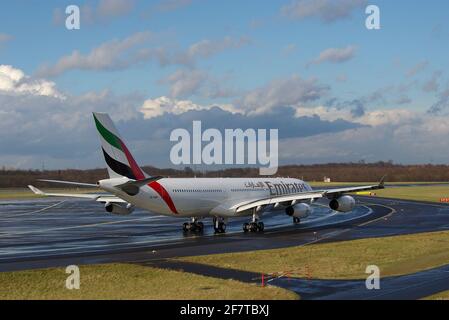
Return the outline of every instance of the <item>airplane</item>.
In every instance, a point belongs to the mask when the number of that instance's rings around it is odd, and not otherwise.
[[[328,198],[330,209],[340,212],[348,212],[354,209],[356,201],[349,193],[380,189],[384,188],[385,175],[377,185],[338,188],[322,190],[314,190],[307,182],[297,179],[289,178],[170,178],[149,175],[140,168],[121,137],[108,114],[94,112],[93,117],[100,139],[109,177],[94,184],[67,181],[40,179],[41,181],[81,186],[97,187],[108,193],[88,194],[46,193],[31,185],[27,186],[36,194],[46,196],[83,198],[103,203],[106,211],[116,215],[130,215],[136,207],[158,214],[181,218],[190,218],[183,225],[183,232],[201,233],[204,228],[203,219],[208,217],[213,219],[213,226],[216,233],[224,233],[229,218],[247,216],[252,218],[243,224],[243,232],[263,232],[264,224],[261,218],[263,214],[282,211],[292,218],[293,224],[297,224],[312,213],[312,203],[321,198]]]

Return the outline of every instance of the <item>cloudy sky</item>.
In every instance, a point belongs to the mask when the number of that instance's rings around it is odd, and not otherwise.
[[[20,168],[90,168],[104,166],[91,116],[91,111],[105,111],[110,113],[140,163],[172,168],[169,158],[171,129],[190,128],[193,120],[201,120],[206,128],[279,128],[280,164],[392,160],[398,163],[449,163],[449,28],[446,22],[449,2],[441,0],[420,1],[310,0],[225,0],[165,0],[29,1],[2,1],[0,16],[0,166]],[[67,30],[65,8],[72,3],[81,8],[81,30]],[[365,8],[369,3],[380,7],[381,30],[367,30]]]

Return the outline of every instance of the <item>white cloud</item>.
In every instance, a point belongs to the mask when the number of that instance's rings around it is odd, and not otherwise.
[[[292,54],[298,50],[296,49],[298,49],[296,44],[290,43],[282,48],[281,53],[282,55],[286,57]]]
[[[174,125],[187,125],[191,123],[191,116],[185,112],[193,111],[211,126],[228,125],[222,119],[241,127],[246,125],[263,127],[275,124],[281,129],[280,133],[292,138],[280,140],[281,162],[286,163],[305,163],[339,161],[356,161],[362,159],[367,161],[390,160],[407,163],[428,162],[431,158],[436,162],[448,161],[449,155],[449,118],[403,109],[372,110],[356,117],[350,110],[334,108],[305,106],[327,92],[328,88],[320,85],[313,79],[304,79],[296,76],[271,82],[250,92],[243,98],[233,104],[199,104],[189,100],[181,100],[164,97],[146,100],[138,95],[117,96],[108,91],[92,92],[79,96],[71,96],[64,100],[59,99],[55,85],[42,78],[39,83],[28,77],[20,70],[10,66],[0,66],[0,135],[8,139],[0,139],[0,149],[5,150],[0,159],[0,165],[31,167],[40,167],[44,161],[47,168],[84,167],[104,166],[98,144],[91,114],[92,110],[109,112],[132,147],[142,159],[142,163],[164,164],[169,150],[167,127]],[[296,109],[295,119],[288,109],[273,109],[280,106],[289,106]],[[45,82],[51,83],[52,94],[42,88]],[[352,124],[360,124],[370,126],[354,129]],[[300,138],[305,132],[313,137]],[[272,111],[276,111],[276,120],[272,118]],[[293,127],[296,122],[301,123],[300,127]],[[337,119],[346,120],[345,124]]]
[[[444,90],[443,88],[438,94],[437,97],[438,100],[429,108],[428,113],[434,114],[438,114],[449,107],[449,82]]]
[[[179,70],[174,73],[170,75],[163,81],[170,85],[170,96],[175,98],[192,95],[198,92],[199,88],[200,89],[207,77],[206,73],[198,70]]]
[[[364,124],[370,126],[329,134],[322,134],[312,137],[288,139],[281,142],[279,148],[283,157],[291,162],[310,163],[335,161],[336,162],[343,162],[364,160],[370,162],[383,160],[384,161],[393,160],[400,163],[426,163],[431,162],[446,163],[449,156],[449,142],[446,138],[449,134],[449,119],[431,115],[426,113],[402,109],[376,110],[366,112],[364,116],[356,118],[351,116],[350,111],[332,108],[319,107],[310,109],[302,108],[297,109],[296,117],[316,114],[322,119],[335,120],[339,118],[349,121]],[[301,150],[307,150],[307,152],[298,152]]]
[[[87,4],[81,6],[80,9],[81,23],[91,24],[108,22],[113,19],[125,16],[132,12],[135,6],[135,0],[99,0],[97,6],[93,5]],[[63,25],[67,16],[62,8],[55,8],[53,11],[53,23],[56,25]]]
[[[397,104],[402,105],[409,104],[413,101],[406,95],[402,95],[396,99],[395,102]]]
[[[174,11],[187,6],[191,4],[193,0],[162,0],[154,7],[154,11],[161,12],[167,12]]]
[[[156,60],[161,66],[174,65],[182,65],[191,67],[200,59],[205,59],[231,48],[239,48],[249,43],[248,39],[244,37],[238,39],[234,39],[230,37],[225,37],[219,40],[202,40],[191,45],[186,49],[182,50],[173,48],[172,46],[164,45],[157,48],[153,47],[147,47],[148,43],[158,35],[148,31],[136,33],[122,40],[117,39],[103,43],[92,49],[88,54],[83,54],[76,50],[70,54],[62,57],[55,63],[51,65],[44,65],[40,67],[37,73],[40,76],[47,77],[56,76],[68,71],[76,69],[85,70],[118,70],[126,68],[145,61]]]
[[[317,100],[323,96],[329,91],[329,87],[319,84],[317,80],[313,78],[309,79],[304,79],[297,75],[291,77],[272,81],[263,86],[244,93],[242,97],[234,100],[233,104],[227,104],[225,110],[229,110],[251,115],[268,113],[279,107],[293,106]],[[177,71],[160,81],[170,85],[170,103],[180,98],[185,98],[194,95],[198,95],[208,98],[219,98],[235,96],[235,92],[231,89],[223,87],[224,80],[215,78],[208,74],[207,72],[195,69],[186,69]],[[152,107],[155,100],[150,100]],[[157,105],[161,102],[157,100]],[[208,107],[201,109],[208,109]]]
[[[236,95],[235,91],[229,88],[225,84],[227,80],[226,77],[217,78],[202,70],[192,68],[188,69],[180,69],[160,80],[160,83],[169,85],[169,94],[171,98],[186,98],[196,94],[207,98],[227,98]]]
[[[180,100],[172,99],[168,97],[163,96],[155,99],[147,99],[143,104],[140,110],[144,115],[145,118],[148,119],[160,116],[165,113],[179,115],[186,112],[196,110],[196,111],[203,110],[209,110],[215,107],[217,107],[223,110],[228,111],[232,113],[241,113],[233,105],[229,104],[224,104],[202,105],[196,104],[189,100]]]
[[[302,20],[307,18],[316,17],[327,23],[333,22],[350,17],[353,11],[357,9],[361,9],[366,3],[366,0],[341,0],[337,1],[333,0],[293,0],[289,5],[284,5],[281,9],[281,14],[282,14],[293,19]]]
[[[262,87],[253,90],[249,92],[236,102],[239,107],[250,114],[256,114],[265,113],[277,107],[292,106],[317,100],[323,96],[329,91],[329,87],[324,85],[319,84],[317,80],[313,78],[309,79],[304,79],[297,75],[294,75],[289,78],[275,80]]]
[[[428,92],[437,92],[439,88],[439,80],[442,74],[442,72],[440,71],[435,71],[432,75],[432,76],[428,81],[424,83],[423,88],[422,86],[423,91]]]
[[[27,77],[21,70],[8,66],[0,66],[0,137],[0,149],[4,151],[0,158],[0,166],[4,165],[25,168],[33,167],[39,169],[44,161],[47,168],[86,167],[104,165],[99,151],[98,142],[93,139],[96,135],[92,118],[92,111],[109,112],[114,120],[119,124],[123,121],[132,121],[137,118],[142,119],[143,115],[138,109],[144,100],[141,96],[133,94],[117,96],[107,91],[97,92],[90,92],[80,96],[67,96],[63,100],[54,84],[41,78],[38,82]]]
[[[389,124],[392,125],[411,123],[416,121],[424,115],[424,114],[405,109],[395,109],[375,110],[367,111],[361,116],[354,116],[350,109],[346,108],[340,108],[319,106],[307,108],[298,106],[295,115],[297,117],[318,115],[323,120],[332,121],[339,119],[371,126],[377,126]]]
[[[312,64],[320,64],[324,62],[339,63],[345,62],[353,58],[355,54],[357,48],[353,45],[351,45],[344,48],[330,48],[326,49],[320,53],[318,57],[309,63]]]
[[[173,46],[163,45],[157,48],[144,48],[138,52],[141,59],[147,60],[154,59],[158,61],[161,66],[174,65],[181,65],[191,67],[193,67],[197,61],[207,59],[229,49],[237,49],[249,44],[250,43],[250,39],[246,37],[241,37],[237,39],[228,36],[217,40],[204,39],[192,44],[185,49],[177,48]]]
[[[0,33],[0,46],[3,43],[10,41],[12,37],[9,35],[4,33]]]
[[[97,11],[99,16],[105,18],[109,18],[122,16],[127,14],[133,10],[134,6],[134,0],[100,0],[98,6]]]
[[[56,88],[55,83],[44,79],[34,79],[30,77],[25,75],[23,71],[15,68],[9,65],[0,65],[0,93],[5,94],[25,94],[32,95],[45,96],[59,98],[64,98],[63,94],[60,93]]]
[[[54,76],[59,75],[67,71],[76,69],[91,70],[113,70],[122,69],[141,61],[136,52],[136,48],[145,43],[151,39],[152,33],[148,32],[138,32],[122,40],[113,40],[102,44],[84,55],[78,51],[74,51],[69,55],[60,58],[58,62],[53,65],[41,67],[37,73],[41,76]]]
[[[412,77],[414,76],[420,72],[426,69],[429,64],[429,62],[427,61],[424,61],[420,62],[415,65],[408,70],[407,69],[406,76],[408,77]]]
[[[238,39],[234,39],[228,36],[222,39],[218,40],[202,40],[191,45],[189,47],[186,51],[177,53],[173,61],[180,64],[189,65],[193,63],[200,58],[205,59],[224,51],[228,49],[239,48],[246,45],[250,43],[249,39],[245,37],[242,37]]]
[[[348,78],[346,74],[341,74],[337,76],[336,79],[337,82],[347,82]]]

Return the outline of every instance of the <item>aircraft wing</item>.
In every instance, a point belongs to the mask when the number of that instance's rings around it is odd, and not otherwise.
[[[88,199],[104,203],[127,203],[126,201],[118,197],[111,195],[103,193],[99,194],[91,194],[69,193],[47,193],[31,185],[28,185],[32,192],[36,194],[44,196],[59,197],[67,197],[83,199]]]
[[[383,176],[379,182],[378,184],[374,185],[351,187],[338,188],[322,190],[318,191],[323,193],[328,197],[333,197],[338,196],[345,193],[349,193],[363,191],[376,190],[380,189],[384,189],[384,184],[386,176]]]
[[[234,205],[231,209],[233,209],[238,213],[250,209],[271,204],[286,202],[297,200],[307,200],[323,198],[323,197],[332,198],[337,197],[343,194],[361,191],[375,190],[384,188],[384,185],[385,175],[377,185],[373,185],[353,187],[335,188],[334,189],[318,190],[293,194],[276,196],[273,197],[255,200]]]

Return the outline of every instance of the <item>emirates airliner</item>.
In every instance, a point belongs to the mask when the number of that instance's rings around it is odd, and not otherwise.
[[[299,224],[301,219],[309,216],[312,212],[311,204],[317,199],[328,198],[330,209],[341,212],[349,212],[355,208],[355,199],[347,194],[353,192],[380,189],[384,188],[384,177],[377,185],[319,190],[314,190],[303,180],[288,178],[169,178],[147,175],[138,165],[120,136],[108,114],[102,113],[93,113],[94,121],[98,131],[110,179],[101,180],[94,184],[54,180],[40,180],[50,182],[81,186],[95,186],[108,193],[89,194],[46,193],[30,185],[29,188],[36,194],[50,196],[84,198],[103,203],[107,212],[118,215],[127,215],[132,213],[135,207],[141,208],[157,214],[190,219],[182,225],[184,232],[201,232],[204,226],[201,220],[208,217],[213,218],[213,226],[216,233],[225,233],[228,218],[246,216],[250,217],[249,221],[243,224],[243,232],[260,232],[264,230],[264,225],[261,219],[262,214],[278,211],[283,211],[292,218],[294,224]]]

